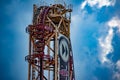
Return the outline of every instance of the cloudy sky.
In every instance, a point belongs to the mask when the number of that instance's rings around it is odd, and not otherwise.
[[[76,80],[120,80],[120,28],[120,0],[70,0],[66,1],[69,2],[73,4],[73,9],[71,27],[71,38],[73,50],[74,57],[75,73]],[[32,5],[35,3],[39,4],[40,0],[1,0],[0,3],[0,8],[1,6],[0,13],[0,80],[27,80],[27,62],[25,62],[24,58],[28,53],[28,34],[24,32],[27,25],[32,23]]]

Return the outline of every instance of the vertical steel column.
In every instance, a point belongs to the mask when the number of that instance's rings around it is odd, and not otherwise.
[[[40,60],[40,80],[43,80],[43,61],[42,63],[43,59],[41,57]]]
[[[30,80],[31,74],[31,65],[32,64],[28,63],[28,80]],[[29,35],[29,55],[31,55],[31,35]]]
[[[50,68],[48,71],[48,80],[50,80]],[[50,56],[50,49],[48,47],[47,51],[49,56]],[[50,46],[50,42],[48,42],[49,47]],[[49,64],[49,66],[50,66],[50,65]]]
[[[58,74],[58,30],[56,25],[55,30],[55,80],[57,80]]]

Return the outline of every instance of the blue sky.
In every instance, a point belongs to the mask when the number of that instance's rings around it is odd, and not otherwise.
[[[71,38],[73,50],[74,57],[75,73],[76,80],[120,80],[120,44],[120,10],[119,12],[120,6],[120,0],[78,0],[71,0],[65,2],[69,2],[73,4],[73,9],[71,27]],[[24,58],[28,53],[28,34],[24,32],[27,25],[32,23],[32,5],[35,3],[39,4],[39,0],[1,0],[0,3],[0,8],[1,6],[0,13],[0,80],[27,80],[27,62],[25,62]]]

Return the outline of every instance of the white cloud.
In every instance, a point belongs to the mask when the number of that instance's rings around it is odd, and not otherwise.
[[[108,26],[112,28],[117,27],[119,30],[120,33],[120,19],[117,17],[113,17],[112,20],[111,20],[108,22]]]
[[[108,20],[107,24],[108,29],[109,27],[107,35],[105,37],[103,36],[98,39],[100,47],[101,47],[101,49],[100,53],[101,51],[100,56],[101,54],[100,59],[102,63],[106,62],[110,62],[108,58],[106,56],[112,52],[113,50],[112,44],[112,40],[114,35],[114,31],[113,28],[118,28],[119,33],[120,31],[120,19],[116,17],[113,17],[109,22]]]
[[[105,37],[102,37],[98,39],[99,41],[99,43],[102,49],[101,51],[101,55],[100,53],[101,56],[100,55],[101,60],[102,63],[107,62],[105,61],[109,62],[109,61],[106,57],[109,53],[113,51],[112,45],[111,44],[113,36],[113,29],[112,28],[108,31],[108,35],[104,38]]]
[[[120,73],[119,72],[115,72],[114,76],[113,74],[113,79],[116,80],[120,80]]]
[[[97,8],[102,8],[104,6],[108,7],[109,6],[114,6],[115,2],[117,1],[115,0],[85,0],[81,5],[81,9],[84,9],[85,6],[88,5],[91,7],[93,7],[97,6]]]
[[[81,5],[81,9],[85,9],[83,8],[87,5],[87,1],[84,1]]]
[[[120,60],[118,60],[116,64],[116,68],[120,71]]]
[[[113,79],[118,80],[120,80],[120,60],[118,60],[116,64],[115,63],[117,71],[116,70],[113,76]]]

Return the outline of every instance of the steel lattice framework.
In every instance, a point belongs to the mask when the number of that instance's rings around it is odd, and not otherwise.
[[[68,6],[60,4],[56,4],[47,6],[41,6],[39,7],[34,4],[33,7],[33,24],[29,25],[26,29],[26,32],[29,33],[29,56],[28,54],[25,58],[26,61],[28,61],[28,80],[75,80],[74,74],[74,70],[73,57],[71,44],[70,37],[70,25],[71,19],[72,5],[68,5]]]

